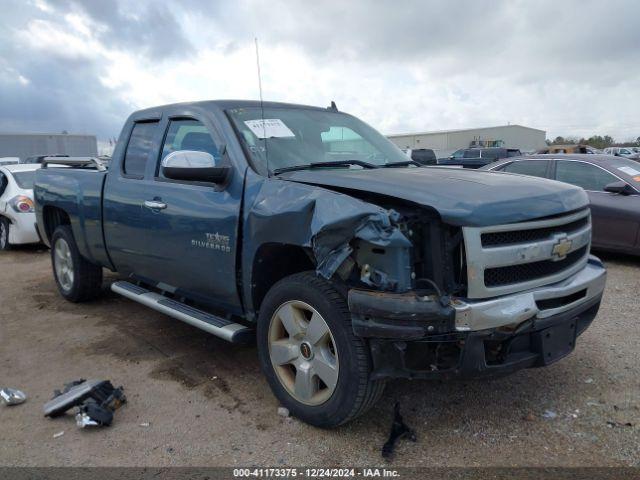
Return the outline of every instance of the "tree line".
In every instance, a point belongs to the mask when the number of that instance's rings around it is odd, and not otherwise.
[[[546,141],[547,145],[589,145],[595,148],[600,149],[615,146],[625,147],[626,146],[640,146],[640,136],[636,138],[635,143],[634,141],[617,143],[614,138],[608,135],[601,136],[599,135],[595,135],[588,138],[566,137],[559,136],[552,140],[548,139]]]

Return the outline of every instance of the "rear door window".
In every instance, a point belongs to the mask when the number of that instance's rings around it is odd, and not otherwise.
[[[547,168],[548,164],[548,160],[529,160],[525,161],[518,161],[511,163],[504,167],[503,171],[507,172],[539,177],[543,178],[546,177]]]
[[[619,179],[610,173],[594,165],[582,162],[563,161],[559,160],[556,166],[556,180],[579,186],[586,190],[593,191],[603,191],[605,186],[614,182],[619,181]]]
[[[144,175],[148,159],[149,159],[154,137],[158,127],[158,121],[152,122],[140,122],[135,124],[125,153],[123,168],[123,172],[125,175],[142,178]]]

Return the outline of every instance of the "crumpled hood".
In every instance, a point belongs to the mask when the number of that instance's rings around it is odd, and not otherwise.
[[[278,177],[283,179],[326,187],[368,192],[394,197],[432,208],[438,212],[445,223],[461,226],[484,226],[520,222],[560,214],[588,206],[588,197],[581,188],[555,181],[520,175],[464,169],[429,167],[425,168],[385,168],[366,170],[344,169],[306,170],[287,173]]]

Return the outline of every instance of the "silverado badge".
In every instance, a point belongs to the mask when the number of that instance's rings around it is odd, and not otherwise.
[[[230,242],[230,237],[226,235],[222,235],[217,232],[215,233],[205,233],[205,240],[195,239],[191,239],[191,245],[196,247],[203,248],[220,251],[224,253],[230,253],[231,249]]]

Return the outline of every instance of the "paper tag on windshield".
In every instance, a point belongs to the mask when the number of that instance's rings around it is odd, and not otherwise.
[[[625,166],[621,167],[618,167],[618,171],[619,170],[631,176],[635,176],[640,175],[640,170],[637,170],[631,167]]]
[[[258,119],[254,120],[249,120],[244,122],[258,138],[262,139],[269,138],[278,138],[295,137],[294,133],[279,119]]]

